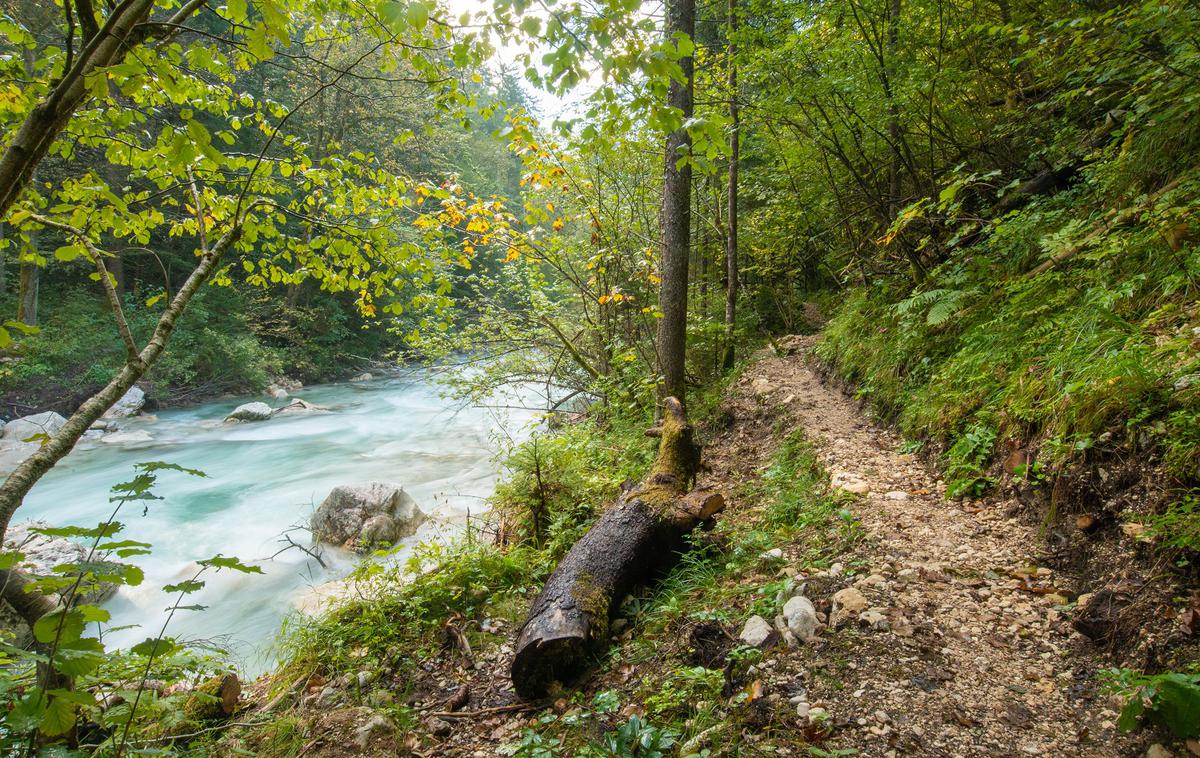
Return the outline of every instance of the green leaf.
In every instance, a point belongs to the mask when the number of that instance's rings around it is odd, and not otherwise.
[[[130,650],[132,654],[144,657],[161,657],[172,653],[179,649],[178,644],[171,638],[147,638],[146,640],[131,647]]]
[[[28,733],[39,727],[48,705],[48,699],[42,690],[35,688],[22,698],[18,700],[5,717],[4,722],[7,729],[16,733]]]
[[[177,593],[190,594],[199,591],[205,586],[205,582],[193,579],[189,579],[179,583],[166,585],[162,588],[165,593]]]
[[[64,262],[69,262],[73,261],[79,257],[85,252],[83,247],[78,244],[72,244],[59,247],[54,251],[54,255],[57,260]]]
[[[244,23],[247,18],[247,0],[228,0],[226,7],[226,16],[235,23]]]
[[[42,734],[53,737],[64,734],[71,730],[75,722],[76,704],[65,698],[57,697],[51,697],[39,725]]]
[[[217,569],[226,568],[245,573],[252,573],[263,574],[262,570],[259,566],[245,564],[235,557],[226,557],[219,554],[209,559],[198,561],[201,566],[212,567]]]
[[[1200,736],[1200,676],[1172,673],[1158,679],[1156,683],[1157,692],[1149,715],[1152,720],[1164,726],[1177,736],[1183,738]]]
[[[44,644],[51,644],[56,638],[62,641],[70,641],[78,639],[83,633],[86,623],[83,613],[76,609],[58,609],[39,618],[34,624],[32,630],[36,640]]]

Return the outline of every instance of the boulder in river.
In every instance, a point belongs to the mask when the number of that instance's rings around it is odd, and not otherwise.
[[[271,418],[273,412],[270,406],[264,402],[258,401],[243,404],[234,409],[225,419],[225,421],[262,421]]]
[[[311,520],[311,529],[315,540],[358,550],[369,550],[384,544],[391,544],[414,533],[426,517],[413,500],[398,483],[370,482],[362,484],[336,486],[314,513]]]
[[[26,441],[33,437],[44,434],[50,436],[58,432],[66,423],[66,418],[52,410],[16,419],[7,423],[3,431],[3,440]]]
[[[130,417],[138,413],[145,404],[145,392],[137,386],[133,386],[105,412],[103,418],[109,419]]]
[[[292,414],[309,412],[324,411],[328,408],[311,403],[300,398],[293,398],[289,403],[275,410],[274,414]]]
[[[370,381],[373,379],[373,375],[369,372],[364,372],[364,373],[351,377],[349,381],[354,382],[361,382]]]
[[[0,439],[0,473],[11,472],[40,447],[38,443],[7,439]]]
[[[130,431],[120,431],[109,434],[101,438],[101,442],[112,444],[132,444],[153,442],[153,438],[150,433],[145,430],[132,430]]]

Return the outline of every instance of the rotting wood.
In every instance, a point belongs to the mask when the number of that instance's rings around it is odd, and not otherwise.
[[[660,438],[658,455],[646,479],[620,496],[560,562],[536,600],[518,634],[511,674],[516,693],[527,700],[543,697],[556,682],[570,682],[587,669],[595,654],[608,643],[610,618],[617,604],[635,584],[649,580],[676,559],[686,534],[725,507],[722,496],[712,491],[691,490],[699,464],[699,450],[681,403],[675,398],[665,399],[663,424],[653,432]]]

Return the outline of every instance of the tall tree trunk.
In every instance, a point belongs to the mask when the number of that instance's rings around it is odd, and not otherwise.
[[[690,245],[691,163],[680,164],[681,157],[689,159],[690,137],[685,127],[681,126],[668,135],[665,148],[664,179],[661,219],[663,253],[660,292],[660,308],[663,314],[658,326],[658,356],[662,378],[661,397],[685,398],[685,368],[689,249]],[[667,0],[665,34],[670,41],[680,34],[690,39],[694,38],[695,15],[695,0]],[[693,59],[690,55],[680,59],[679,63],[684,75],[684,82],[671,80],[666,105],[680,111],[683,123],[692,117]]]
[[[7,249],[2,246],[5,239],[6,225],[0,221],[0,296],[6,295],[8,290],[7,269]]]
[[[726,269],[725,329],[724,338],[725,347],[722,365],[727,370],[733,367],[735,359],[734,336],[736,324],[736,305],[738,293],[738,184],[740,121],[737,87],[736,45],[734,39],[737,29],[736,0],[728,0],[728,74],[730,131],[727,200]]]
[[[889,217],[892,222],[898,212],[901,193],[900,184],[901,162],[901,134],[898,104],[896,100],[895,88],[896,62],[901,0],[890,0],[888,8],[887,43],[887,62],[884,75],[884,83],[888,112],[887,129],[892,155],[889,165],[888,202]]]
[[[38,301],[40,278],[40,268],[33,260],[21,262],[19,269],[19,282],[17,320],[29,326],[38,326]],[[36,232],[30,232],[29,236],[31,249],[29,253],[36,253],[36,249],[38,237]]]

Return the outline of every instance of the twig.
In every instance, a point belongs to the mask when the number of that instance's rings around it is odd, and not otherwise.
[[[442,718],[467,718],[530,710],[535,710],[536,706],[526,703],[494,707],[470,711],[437,711],[426,713],[427,716]]]

